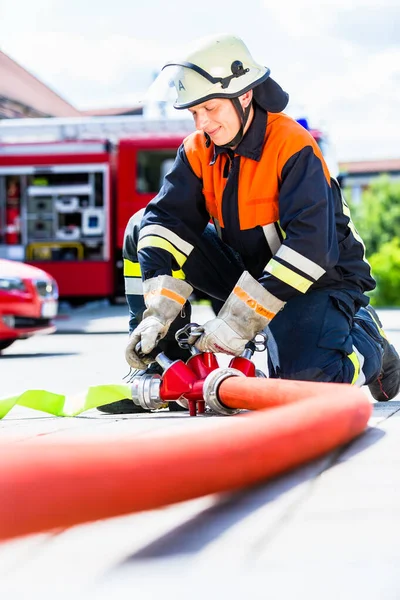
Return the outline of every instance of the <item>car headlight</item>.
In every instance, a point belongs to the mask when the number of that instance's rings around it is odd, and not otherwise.
[[[24,282],[21,278],[5,277],[0,277],[0,291],[26,291],[26,287]]]
[[[42,279],[40,280],[34,280],[35,287],[38,293],[43,299],[47,298],[58,299],[59,293],[57,284],[55,280],[51,279]]]

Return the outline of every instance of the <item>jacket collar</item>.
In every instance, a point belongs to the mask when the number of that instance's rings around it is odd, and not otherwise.
[[[268,117],[268,113],[254,103],[254,116],[250,126],[242,140],[234,151],[232,151],[235,155],[239,155],[256,161],[260,160],[264,143]],[[212,158],[209,165],[213,165],[220,154],[227,153],[229,149],[214,145]]]

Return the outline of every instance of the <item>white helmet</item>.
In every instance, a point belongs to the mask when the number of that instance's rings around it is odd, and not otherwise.
[[[212,98],[231,98],[240,96],[266,79],[270,73],[269,69],[256,63],[241,39],[232,35],[224,34],[198,40],[194,48],[186,55],[184,60],[168,63],[163,67],[177,66],[173,76],[173,82],[178,95],[174,106],[179,109],[188,108]]]
[[[230,145],[236,144],[241,136],[248,117],[249,105],[246,112],[242,110],[238,97],[255,87],[253,98],[262,108],[271,112],[281,112],[288,103],[288,96],[270,76],[270,69],[255,62],[243,41],[234,35],[222,34],[197,40],[192,48],[180,59],[166,63],[161,72],[148,90],[145,101],[172,101],[175,109],[186,109],[214,98],[224,98],[231,99],[239,115],[241,122],[241,130]]]
[[[150,88],[147,97],[159,100],[166,99],[165,93],[168,87],[171,96],[171,88],[175,88],[176,98],[173,106],[178,109],[188,108],[212,98],[233,98],[239,96],[267,79],[270,73],[269,69],[256,63],[251,56],[246,46],[240,38],[232,35],[223,34],[197,40],[192,48],[180,59],[166,63],[157,79]]]
[[[261,100],[259,104],[266,110],[273,112],[279,112],[284,109],[288,101],[288,96],[275,81],[270,78],[270,69],[255,62],[243,41],[236,36],[228,34],[220,34],[197,40],[192,47],[183,57],[165,64],[161,72],[152,84],[145,96],[144,101],[172,101],[175,108],[180,109],[188,108],[212,98],[236,98],[249,90],[257,87],[257,93]],[[262,91],[260,85],[265,81]]]

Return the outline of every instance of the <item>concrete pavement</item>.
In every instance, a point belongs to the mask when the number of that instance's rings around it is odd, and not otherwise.
[[[62,306],[58,316],[55,321],[57,329],[57,334],[102,333],[123,333],[127,334],[129,317],[128,308],[125,303],[122,304],[110,305],[107,300],[91,302],[81,307],[73,309]],[[202,304],[196,304],[193,308],[192,316],[194,321],[202,323],[213,314],[208,305]]]
[[[399,542],[400,538],[400,398],[386,403],[375,403],[368,428],[358,439],[320,459],[257,487],[233,494],[209,496],[158,510],[99,521],[59,531],[32,536],[0,544],[0,572],[2,593],[8,598],[40,598],[47,595],[80,599],[130,598],[176,600],[218,599],[341,600],[398,600],[400,596]],[[18,443],[24,443],[23,437],[50,435],[55,439],[81,441],[101,436],[110,443],[128,436],[166,435],[166,461],[171,437],[183,430],[225,426],[231,418],[192,419],[185,414],[163,412],[146,415],[109,416],[92,410],[75,419],[38,418],[30,427],[28,410],[23,419],[5,420],[3,426],[20,434]],[[127,334],[127,307],[98,303],[64,314],[57,320],[58,334],[109,332]],[[385,327],[397,347],[400,339],[400,311],[378,311]],[[194,309],[193,320],[201,323],[211,315],[208,307],[200,306]]]
[[[126,303],[112,305],[106,300],[92,301],[81,307],[73,309],[62,305],[57,318],[56,317],[57,333],[61,334],[66,333],[94,333],[98,332],[121,333],[127,332],[128,324],[128,308]],[[400,310],[392,309],[377,309],[384,328],[388,331],[400,331]],[[193,307],[193,320],[202,323],[204,319],[210,318],[212,314],[207,304],[195,304]]]

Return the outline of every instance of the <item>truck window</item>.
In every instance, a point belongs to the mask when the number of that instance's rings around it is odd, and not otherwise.
[[[175,159],[176,154],[176,150],[142,150],[137,152],[137,193],[158,193],[165,176],[171,168]]]

